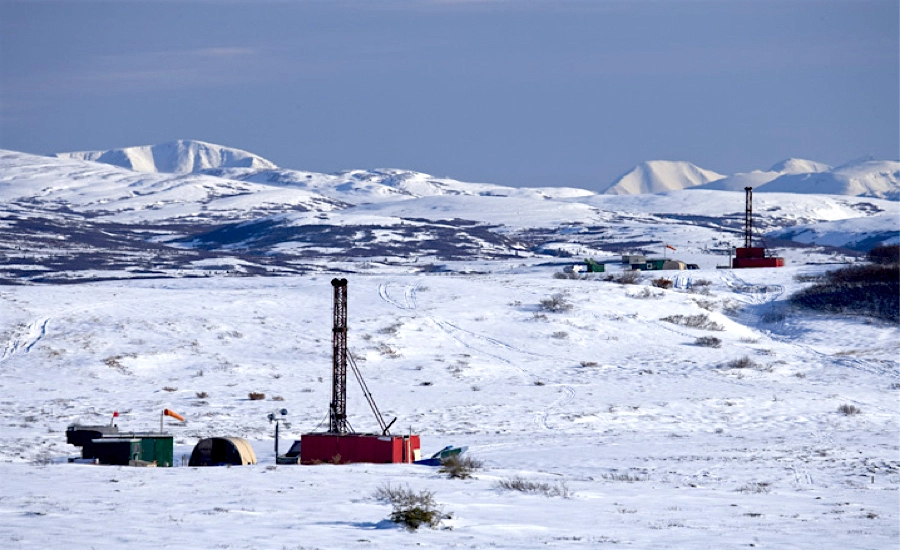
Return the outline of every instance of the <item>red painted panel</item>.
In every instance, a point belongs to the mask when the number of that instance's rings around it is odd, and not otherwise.
[[[757,258],[735,258],[733,261],[733,268],[748,268],[771,267],[784,267],[784,259],[779,257],[759,257]]]
[[[339,435],[324,433],[311,433],[301,435],[301,464],[366,462],[370,463],[389,463],[412,462],[415,450],[419,450],[419,437],[385,436],[370,434],[349,434]]]
[[[735,253],[737,258],[765,258],[765,249],[761,247],[751,247],[749,248],[736,248]]]

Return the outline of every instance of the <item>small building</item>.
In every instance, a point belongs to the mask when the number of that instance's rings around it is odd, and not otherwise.
[[[584,262],[586,267],[586,271],[590,273],[601,273],[605,272],[605,264],[598,262],[591,258],[592,259],[585,259]]]
[[[646,255],[622,255],[622,264],[629,265],[641,264],[646,262]]]
[[[200,440],[195,446],[190,457],[189,466],[195,466],[252,465],[257,463],[257,458],[251,445],[245,439],[236,437],[213,437]]]
[[[374,463],[410,463],[421,459],[420,440],[418,435],[399,436],[349,433],[341,434],[327,433],[310,433],[301,435],[301,464],[333,463],[338,464],[359,462]]]
[[[647,271],[660,270],[683,270],[687,269],[687,263],[677,260],[662,259],[656,258],[652,259],[646,259],[644,263],[634,264],[631,265],[632,270],[643,270]]]
[[[82,459],[95,459],[99,464],[128,466],[131,461],[135,461],[140,459],[141,451],[141,441],[137,439],[120,437],[115,438],[101,438],[88,441],[82,448]]]
[[[147,432],[149,433],[123,433],[113,437],[104,437],[91,440],[84,444],[82,450],[82,458],[89,459],[97,459],[99,464],[122,465],[128,465],[132,462],[154,463],[160,467],[173,467],[173,436],[164,434]]]
[[[174,450],[173,436],[164,433],[148,432],[133,432],[123,433],[118,431],[118,427],[114,425],[104,426],[83,426],[75,424],[67,428],[67,442],[73,445],[82,447],[82,459],[95,459],[99,464],[116,465],[129,465],[133,463],[155,464],[161,467],[172,467]]]

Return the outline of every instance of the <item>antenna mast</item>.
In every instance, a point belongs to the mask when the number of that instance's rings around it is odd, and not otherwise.
[[[330,414],[329,433],[345,434],[350,431],[347,421],[346,406],[346,382],[348,350],[347,345],[347,280],[334,278],[332,282],[334,294],[333,331],[333,377],[332,400],[330,408]]]
[[[752,187],[745,187],[746,200],[745,213],[744,248],[751,248],[752,244]]]

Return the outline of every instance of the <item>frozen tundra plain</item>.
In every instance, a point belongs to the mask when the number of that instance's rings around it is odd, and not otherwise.
[[[170,279],[0,288],[0,386],[0,544],[4,548],[272,548],[276,549],[455,548],[732,548],[887,549],[900,543],[898,423],[898,326],[859,317],[820,315],[790,309],[786,297],[804,285],[795,276],[819,273],[833,266],[811,265],[775,269],[682,271],[668,291],[649,286],[649,274],[636,286],[594,279],[555,280],[552,267],[510,267],[476,275],[349,274],[349,344],[383,413],[400,430],[422,434],[425,456],[449,444],[466,446],[485,466],[470,480],[452,480],[432,468],[413,465],[275,466],[269,412],[286,407],[291,424],[281,445],[321,426],[330,396],[331,275],[266,278]],[[122,430],[157,429],[163,407],[185,415],[185,425],[168,418],[166,429],[176,435],[176,468],[130,468],[66,463],[79,449],[66,445],[64,431],[70,422],[107,423],[115,410]],[[409,532],[387,521],[391,507],[373,496],[385,484],[431,490],[449,518],[440,529]],[[200,437],[230,435],[249,439],[261,462],[249,467],[192,468],[179,465]],[[567,498],[500,489],[497,482],[517,476],[567,489]],[[360,432],[376,426],[357,387],[349,386],[350,423]],[[721,330],[704,330],[662,321],[669,315],[704,315]],[[540,302],[561,292],[571,310],[543,311]],[[721,338],[719,349],[694,344],[701,335]],[[747,357],[752,367],[734,368],[729,362]],[[859,415],[840,414],[841,405],[857,406]],[[249,401],[249,392],[266,393],[266,401]]]

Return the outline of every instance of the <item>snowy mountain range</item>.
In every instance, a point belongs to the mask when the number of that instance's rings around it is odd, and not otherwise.
[[[139,172],[156,172],[182,174],[197,172],[207,169],[229,167],[263,169],[276,168],[275,164],[263,158],[246,151],[192,140],[178,140],[162,144],[131,147],[101,151],[91,151],[56,153],[56,157],[100,162]]]
[[[558,197],[562,194],[587,194],[634,195],[692,189],[739,191],[750,185],[755,191],[847,195],[900,200],[900,161],[855,160],[836,168],[810,160],[791,158],[779,162],[768,169],[725,175],[682,161],[652,160],[639,164],[609,184],[599,186],[596,191],[547,188],[524,191],[499,185],[467,183],[406,170],[391,169],[349,170],[333,174],[326,174],[280,168],[274,163],[250,152],[199,141],[179,140],[168,143],[109,150],[57,153],[57,157],[101,162],[135,171],[179,174],[200,173],[236,180],[296,186],[342,199],[350,195],[370,201],[392,200],[405,195],[421,196],[462,194],[471,195],[512,195],[530,193]]]
[[[50,157],[0,150],[0,221],[5,229],[0,244],[0,280],[27,281],[205,275],[224,265],[243,274],[280,274],[378,264],[416,270],[470,270],[473,261],[543,263],[574,255],[611,259],[623,252],[662,253],[665,244],[677,247],[680,258],[709,267],[728,261],[719,257],[740,241],[743,224],[744,192],[711,188],[716,183],[745,176],[770,180],[761,189],[828,189],[834,193],[768,192],[754,196],[756,238],[781,247],[779,253],[807,261],[834,253],[829,247],[865,251],[880,242],[900,242],[898,202],[864,196],[872,191],[896,197],[897,178],[891,162],[863,161],[836,168],[792,159],[763,172],[704,181],[721,176],[685,163],[649,162],[603,193],[573,188],[515,188],[486,183],[470,183],[399,169],[353,170],[330,174],[285,169],[248,152],[196,142],[177,143],[104,152],[68,153]],[[666,187],[676,189],[660,193],[634,193]]]

